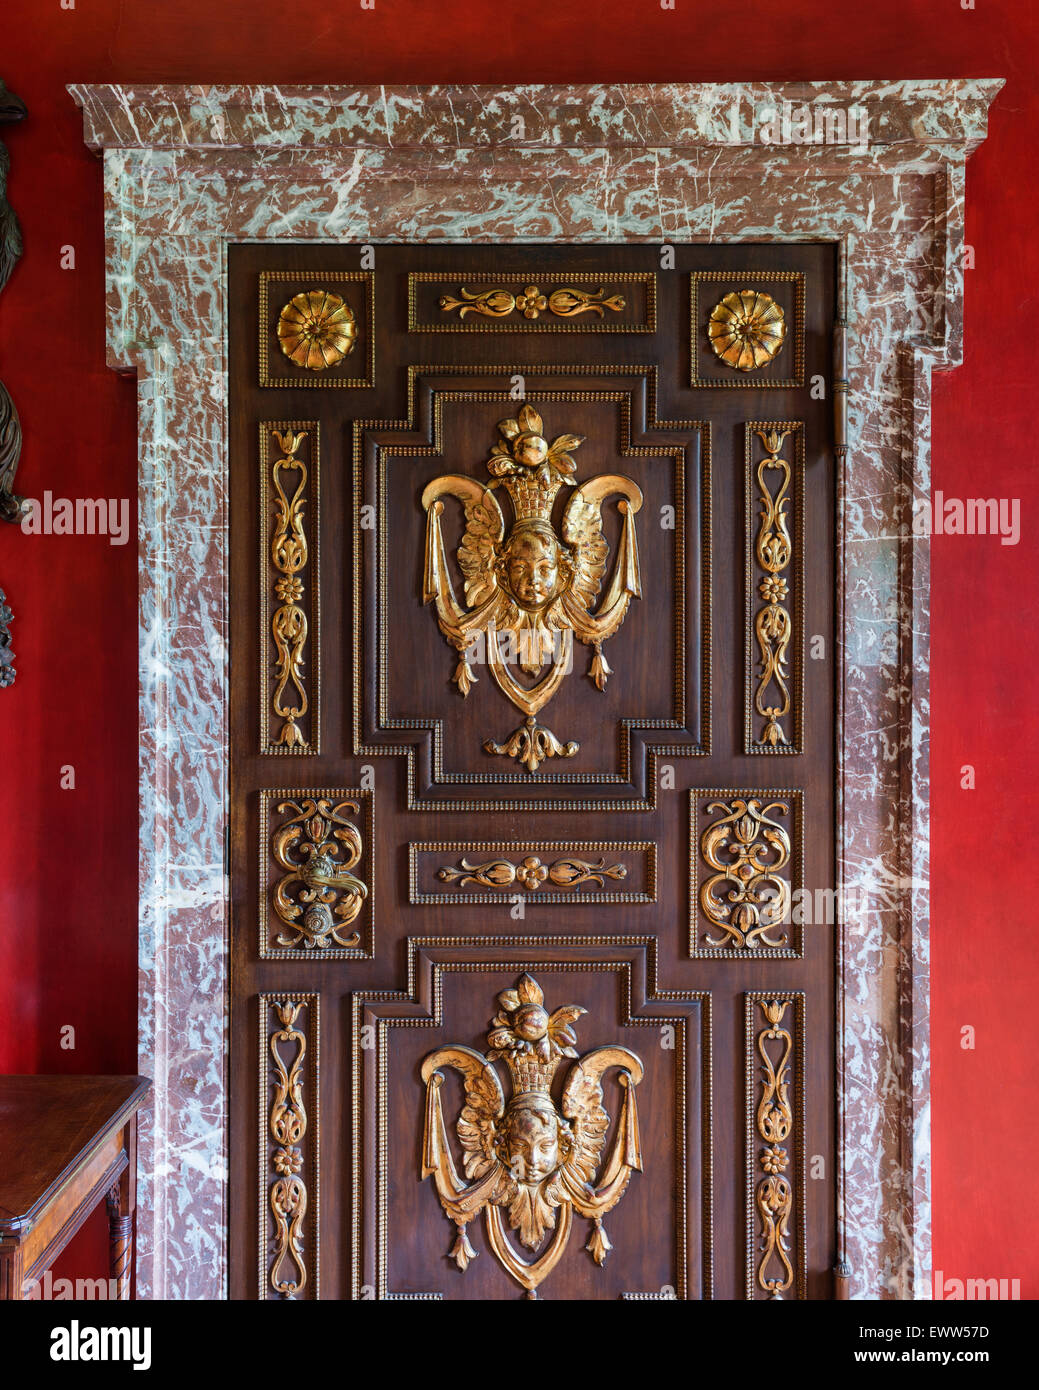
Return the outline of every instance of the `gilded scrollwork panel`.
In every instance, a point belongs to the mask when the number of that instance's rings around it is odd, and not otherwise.
[[[809,914],[803,896],[803,794],[799,789],[695,788],[689,791],[689,955],[701,959],[731,959],[738,955],[774,958],[801,958],[804,951],[804,923]]]
[[[371,388],[375,381],[375,279],[373,271],[261,271],[258,290],[259,328],[259,385],[266,388]]]
[[[316,421],[262,422],[259,429],[260,602],[260,677],[259,681],[260,753],[301,756],[321,752],[321,660],[319,539],[320,523],[320,464],[319,425]]]
[[[805,274],[799,271],[738,270],[734,271],[692,271],[690,277],[690,385],[696,388],[792,389],[805,386]]]
[[[319,1239],[319,997],[315,994],[260,994],[259,999],[259,1247],[258,1294],[260,1299],[304,1300],[320,1298]]]
[[[439,272],[414,272],[408,275],[409,332],[578,332],[644,334],[656,332],[656,278],[654,273],[623,272],[619,273],[574,272],[561,279],[552,272],[497,275],[476,271],[445,275]]]
[[[753,421],[745,423],[745,675],[744,679],[745,751],[750,754],[801,754],[804,747],[804,642],[805,502],[804,431],[799,421]]]
[[[260,794],[260,956],[267,959],[364,959],[374,953],[374,796],[370,790],[349,788],[327,789],[264,790]]]
[[[409,843],[409,901],[413,904],[508,904],[518,892],[539,905],[616,904],[648,904],[657,901],[657,849],[653,842],[591,841],[444,841]]]
[[[805,997],[802,991],[749,991],[745,993],[746,1141],[746,1299],[804,1299],[806,1295],[806,1263],[807,1197],[805,1150],[804,1063],[805,1047]]]

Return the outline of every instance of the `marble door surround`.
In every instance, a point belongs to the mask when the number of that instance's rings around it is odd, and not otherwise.
[[[839,456],[838,857],[843,887],[868,894],[838,925],[839,1224],[853,1297],[930,1297],[928,862],[929,542],[910,527],[913,498],[929,495],[931,371],[956,367],[962,358],[965,161],[986,136],[988,109],[1001,80],[957,80],[488,88],[72,86],[90,148],[104,156],[108,364],[137,376],[139,408],[140,751],[139,1071],[154,1080],[153,1101],[141,1116],[138,1292],[146,1298],[226,1297],[226,986],[228,915],[223,856],[227,803],[227,245],[243,241],[832,241],[839,249],[841,307],[848,324],[849,428],[846,454]]]

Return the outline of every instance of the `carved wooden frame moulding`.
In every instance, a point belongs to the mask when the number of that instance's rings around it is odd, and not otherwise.
[[[929,494],[930,372],[959,364],[962,353],[962,249],[966,158],[986,136],[987,112],[1000,80],[564,87],[317,88],[73,86],[90,148],[104,153],[109,364],[138,377],[140,526],[140,1070],[154,1079],[154,1102],[142,1118],[138,1290],[145,1297],[213,1298],[226,1296],[226,989],[228,910],[222,850],[227,811],[227,244],[240,241],[832,241],[839,249],[839,304],[849,323],[850,410],[847,450],[838,452],[839,872],[845,889],[869,888],[868,905],[840,922],[838,1014],[838,1217],[853,1297],[929,1297],[928,541],[910,528],[912,499]],[[788,103],[866,112],[866,137],[857,145],[764,143],[761,127]]]

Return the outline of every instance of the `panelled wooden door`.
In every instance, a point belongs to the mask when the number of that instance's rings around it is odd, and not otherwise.
[[[826,918],[834,876],[834,488],[829,365],[835,264],[825,245],[423,245],[244,245],[230,248],[231,515],[231,1292],[258,1298],[828,1298],[834,1254],[834,927]]]

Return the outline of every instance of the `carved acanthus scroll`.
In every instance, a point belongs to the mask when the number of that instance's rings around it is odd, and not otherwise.
[[[590,312],[601,319],[607,309],[617,313],[625,309],[626,301],[621,294],[607,295],[604,289],[588,292],[569,286],[561,287],[545,295],[537,284],[528,284],[518,293],[501,287],[472,291],[462,285],[457,296],[446,294],[439,299],[440,308],[446,312],[457,310],[460,320],[472,313],[501,320],[518,311],[527,320],[536,320],[544,311],[554,316],[568,318]]]
[[[723,802],[713,801],[704,809],[717,818],[707,825],[700,838],[700,851],[703,861],[712,872],[700,885],[699,899],[702,911],[719,935],[705,937],[708,947],[730,946],[734,948],[782,948],[788,944],[784,924],[789,922],[792,892],[786,872],[792,854],[789,832],[773,817],[788,814],[788,803],[776,800],[763,805],[760,799],[749,797]]]
[[[502,858],[478,864],[471,864],[464,858],[458,866],[443,866],[437,872],[437,877],[444,882],[460,881],[461,885],[476,883],[486,887],[506,888],[518,883],[529,892],[535,892],[547,882],[564,889],[576,887],[589,882],[603,887],[606,878],[622,881],[627,875],[627,867],[622,863],[608,864],[604,857],[595,862],[570,857],[558,859],[547,865],[537,856],[527,856],[518,865]]]

